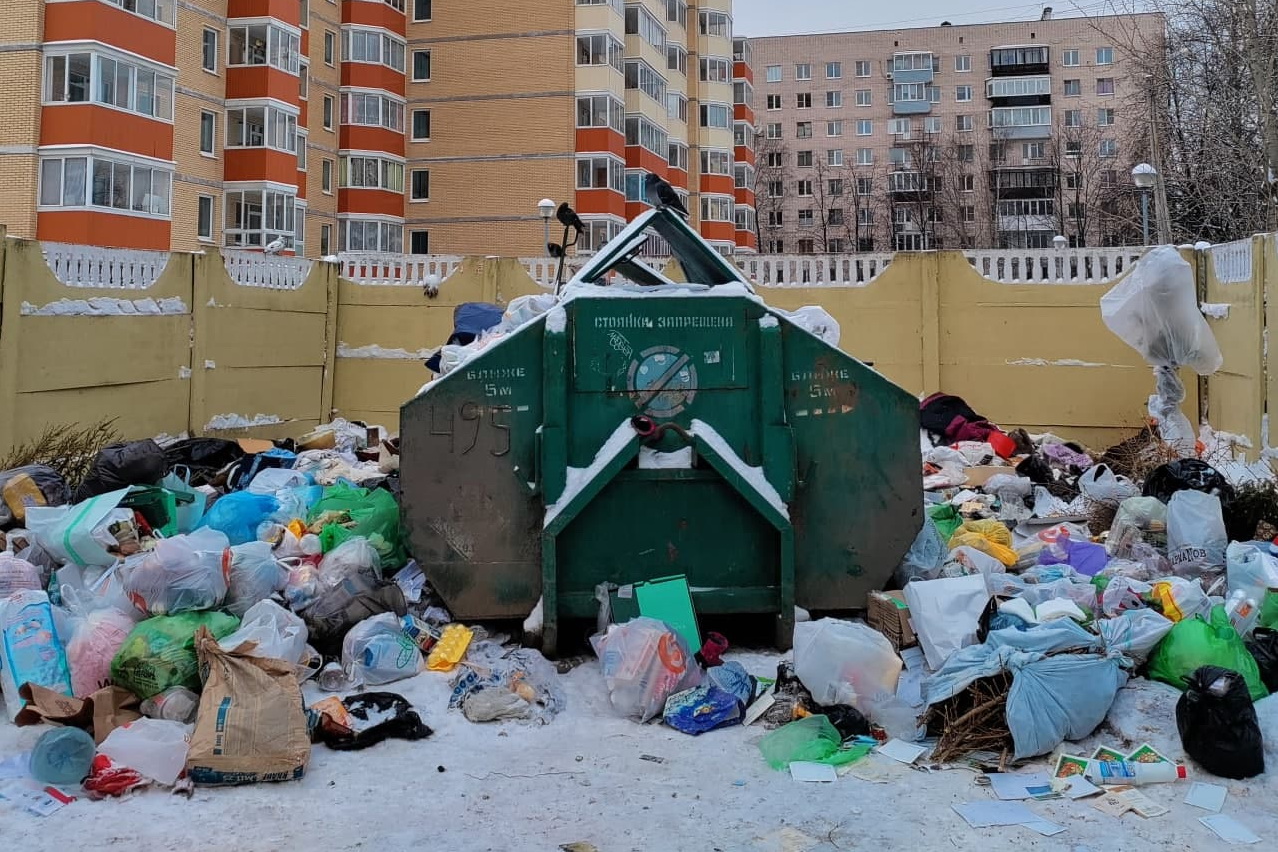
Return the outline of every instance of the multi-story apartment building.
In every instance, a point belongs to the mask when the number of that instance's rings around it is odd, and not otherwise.
[[[139,248],[263,247],[281,240],[292,251],[313,256],[349,251],[515,254],[544,253],[540,199],[570,201],[588,225],[577,250],[595,249],[644,207],[643,178],[654,172],[678,187],[702,232],[724,251],[754,248],[751,83],[747,44],[732,39],[731,0],[550,0],[529,4],[474,0],[25,0],[0,18],[0,82],[7,94],[0,131],[0,177],[7,189],[2,220],[11,234],[48,240]]]
[[[759,102],[757,187],[761,251],[799,253],[975,247],[1049,247],[1058,234],[1076,246],[1128,240],[1134,194],[1128,170],[1147,153],[1150,105],[1141,74],[1120,45],[1156,40],[1164,25],[1160,14],[1052,19],[1050,8],[1037,21],[778,37],[751,39]]]

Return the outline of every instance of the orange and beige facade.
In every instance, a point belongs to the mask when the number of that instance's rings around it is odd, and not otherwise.
[[[0,179],[6,187],[3,221],[12,236],[141,249],[260,248],[272,245],[310,256],[359,251],[465,254],[541,254],[545,224],[537,207],[541,198],[571,202],[587,225],[578,250],[595,249],[644,208],[643,177],[655,173],[679,188],[700,231],[724,252],[755,249],[752,79],[748,42],[732,39],[731,0],[551,0],[527,4],[485,0],[24,0],[0,18],[0,84],[6,93],[0,124]]]

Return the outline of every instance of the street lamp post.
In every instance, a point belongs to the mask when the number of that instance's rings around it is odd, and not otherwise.
[[[548,198],[543,198],[538,204],[538,211],[543,221],[544,229],[543,250],[549,255],[549,223],[556,209],[556,205],[554,201]]]
[[[1157,181],[1157,170],[1151,165],[1147,163],[1139,163],[1131,171],[1133,182],[1140,193],[1141,200],[1143,244],[1148,246],[1150,242],[1149,203],[1151,193]]]

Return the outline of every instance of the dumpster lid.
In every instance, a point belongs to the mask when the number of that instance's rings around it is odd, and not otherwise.
[[[650,209],[637,217],[616,237],[604,245],[571,280],[570,284],[600,284],[608,273],[615,271],[636,283],[646,286],[670,285],[675,283],[637,257],[650,236],[647,232],[650,227],[669,244],[672,257],[678,261],[688,282],[713,286],[738,282],[753,290],[738,269],[711,246],[685,219],[668,209]]]

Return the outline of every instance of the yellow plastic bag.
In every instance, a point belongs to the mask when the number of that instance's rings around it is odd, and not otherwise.
[[[1011,547],[1012,540],[1010,532],[1002,522],[990,519],[964,522],[955,532],[948,545],[951,550],[961,546],[971,547],[997,559],[1006,566],[1014,566],[1018,560],[1018,555]]]
[[[444,627],[440,638],[430,652],[427,659],[427,666],[430,671],[450,672],[457,666],[465,655],[473,636],[473,630],[463,625],[454,623]]]

